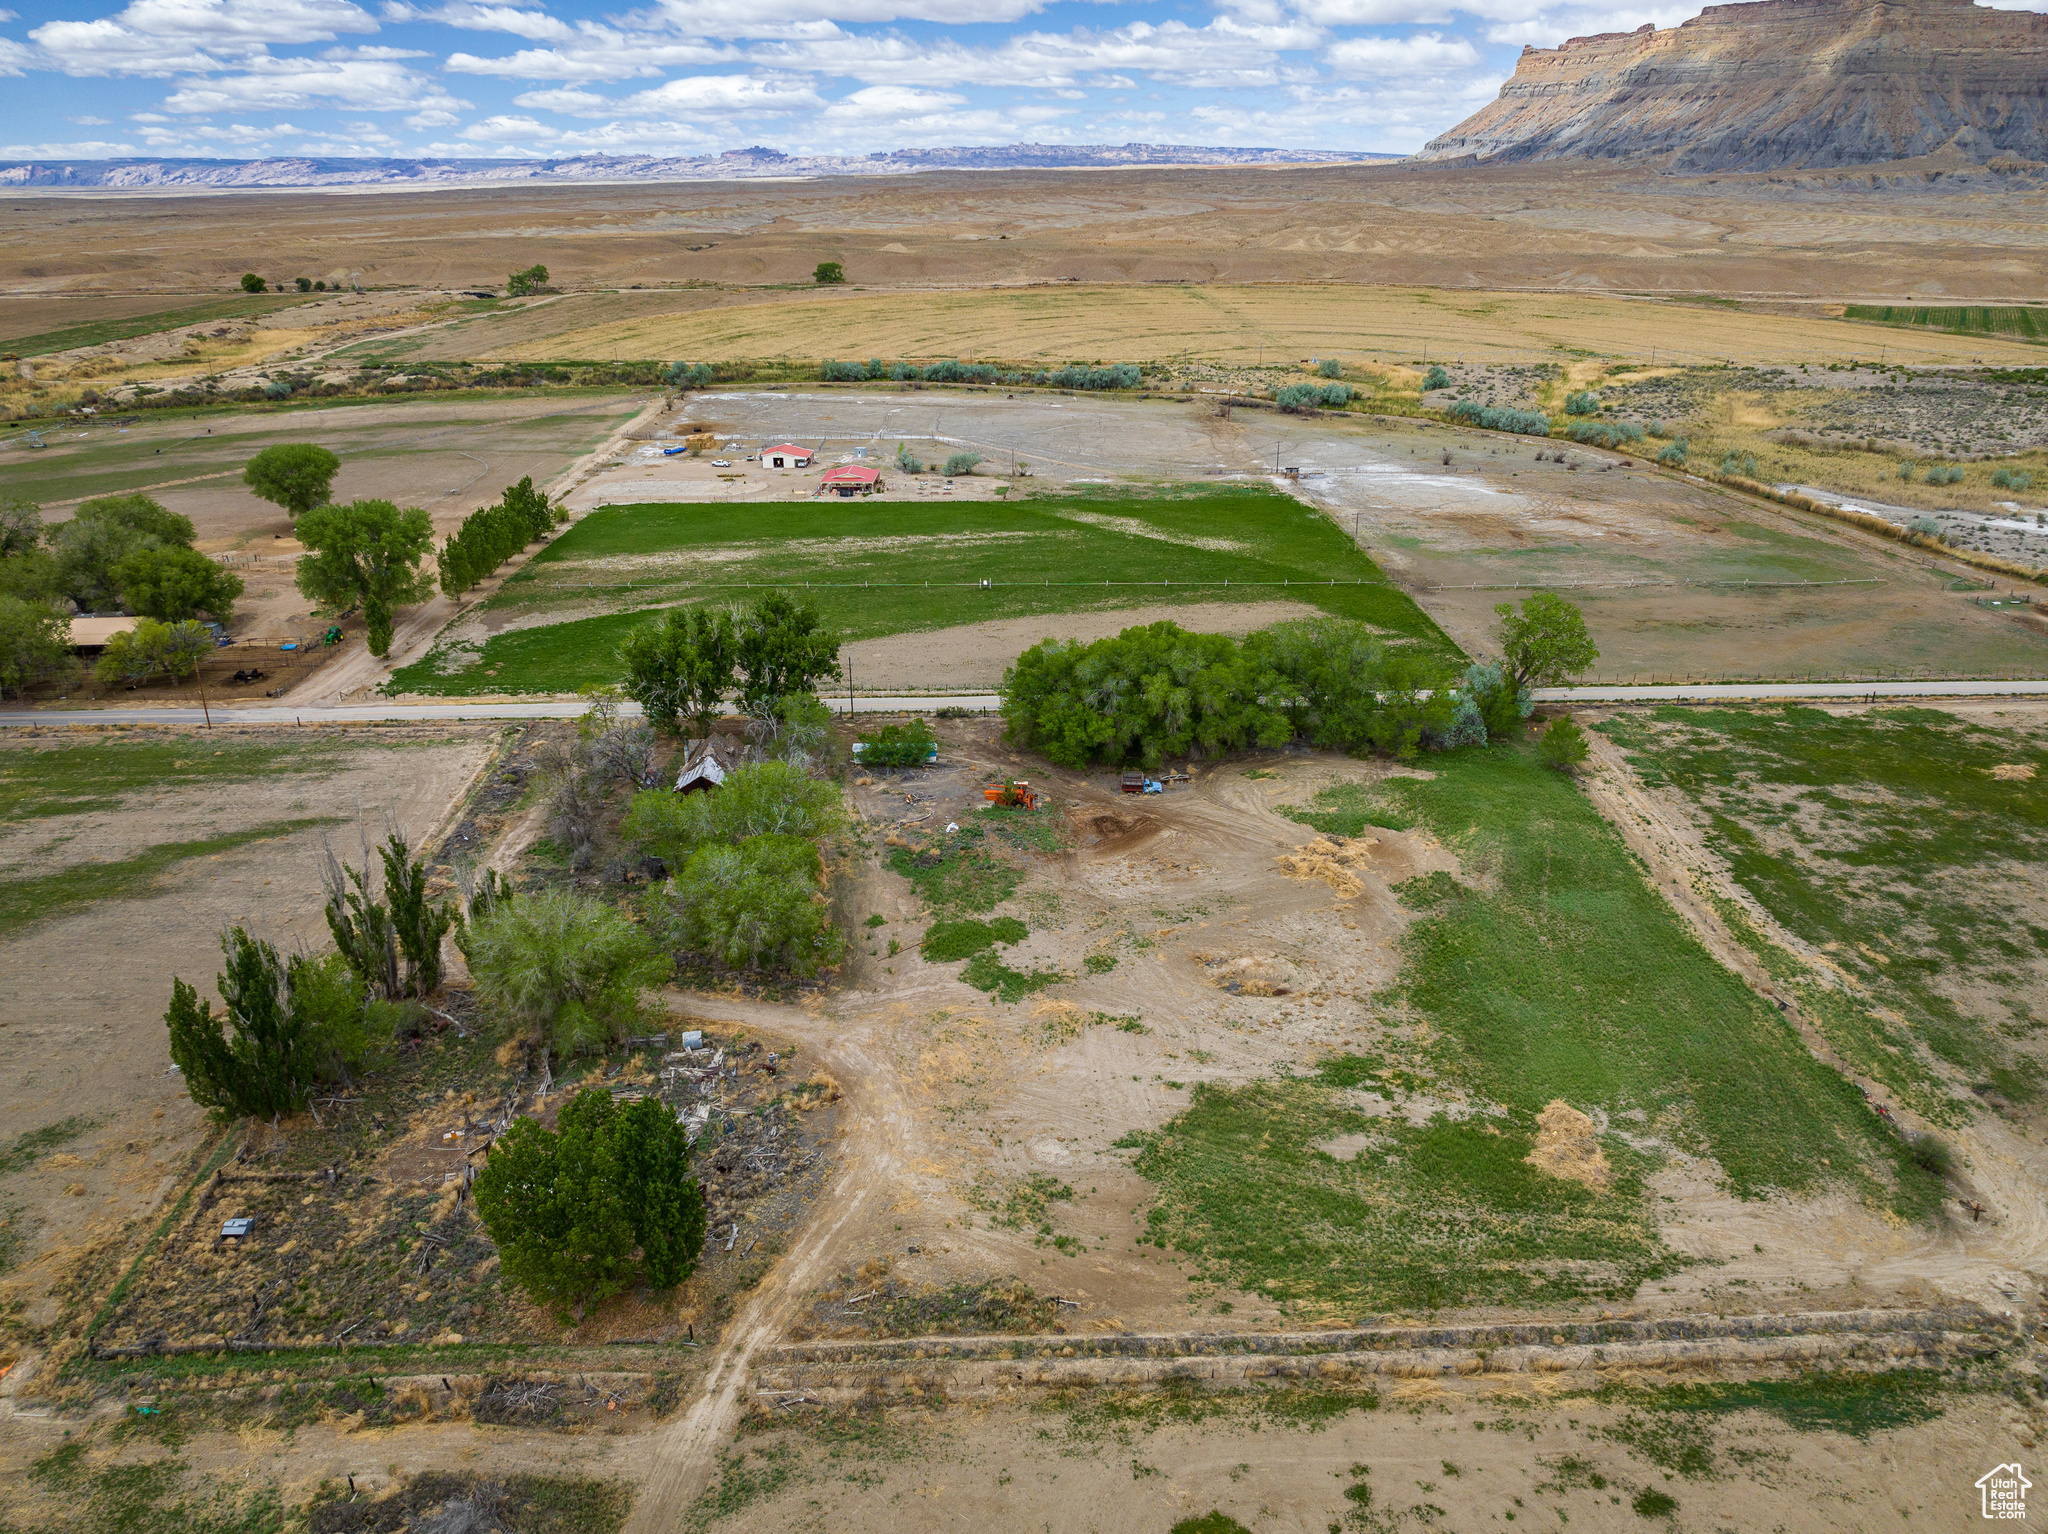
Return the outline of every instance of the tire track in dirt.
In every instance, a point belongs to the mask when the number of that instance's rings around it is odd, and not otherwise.
[[[621,1534],[654,1534],[679,1526],[684,1512],[711,1481],[720,1447],[731,1438],[759,1351],[785,1334],[805,1296],[828,1275],[866,1217],[875,1214],[908,1165],[914,1144],[911,1116],[893,1066],[870,1053],[880,1044],[875,1028],[791,1006],[685,993],[668,998],[673,1009],[685,1010],[693,1020],[747,1023],[796,1040],[840,1083],[843,1098],[840,1167],[818,1214],[804,1225],[787,1254],[754,1290],[744,1308],[724,1332],[690,1409],[650,1445],[650,1465]]]

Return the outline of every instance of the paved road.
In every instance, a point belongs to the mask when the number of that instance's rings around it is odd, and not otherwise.
[[[1857,701],[1924,698],[2048,697],[2048,679],[2012,681],[1939,681],[1863,683],[1742,683],[1536,688],[1537,701],[1587,705],[1639,702],[1783,701]],[[551,698],[528,701],[452,701],[444,703],[377,703],[294,707],[274,705],[216,706],[211,712],[216,723],[259,724],[418,722],[462,720],[510,720],[577,717],[586,710],[581,700]],[[0,726],[59,727],[74,724],[195,724],[202,716],[198,705],[0,712]],[[947,706],[994,713],[1001,702],[996,694],[856,697],[855,713],[931,712]],[[844,696],[825,700],[839,713],[849,710]],[[636,715],[638,706],[628,703],[623,712]]]
[[[429,704],[405,703],[322,704],[299,707],[284,705],[215,705],[211,712],[215,723],[280,725],[387,721],[510,720],[579,717],[588,706],[581,700],[548,698],[529,701],[455,701]],[[90,709],[0,711],[0,726],[60,727],[73,724],[198,723],[202,712],[196,704]],[[947,706],[994,712],[1001,702],[996,694],[944,696],[856,697],[855,713],[929,712]],[[837,712],[848,712],[846,697],[826,699]],[[626,703],[622,712],[633,717],[641,712],[636,704]]]

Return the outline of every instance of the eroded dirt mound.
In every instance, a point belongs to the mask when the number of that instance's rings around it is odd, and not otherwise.
[[[1611,1169],[1598,1142],[1596,1127],[1589,1117],[1560,1100],[1551,1101],[1538,1117],[1538,1135],[1535,1147],[1524,1161],[1554,1176],[1579,1183],[1596,1191],[1606,1190],[1612,1179]]]

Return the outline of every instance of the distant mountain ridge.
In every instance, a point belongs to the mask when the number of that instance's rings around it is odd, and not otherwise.
[[[1666,158],[1672,169],[1694,172],[1844,166],[1956,151],[1976,160],[2048,160],[2048,15],[1977,7],[1968,0],[1761,0],[1712,6],[1678,27],[1573,38],[1554,50],[1526,49],[1498,99],[1426,146],[1417,158],[1519,161],[1565,158]]]
[[[247,161],[170,158],[0,161],[0,186],[127,189],[233,189],[614,182],[645,182],[895,175],[945,169],[1078,168],[1160,165],[1323,164],[1397,159],[1401,156],[1356,152],[1138,144],[1074,146],[1016,144],[1007,146],[896,150],[861,157],[795,156],[758,146],[694,158],[590,155],[530,160],[289,157]]]

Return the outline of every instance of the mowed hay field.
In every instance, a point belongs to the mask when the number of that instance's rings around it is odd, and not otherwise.
[[[613,505],[590,513],[539,554],[473,615],[445,632],[427,658],[396,673],[393,691],[456,694],[571,690],[618,679],[617,646],[653,607],[749,602],[777,588],[815,607],[827,629],[847,640],[1043,615],[1045,636],[1061,633],[1060,614],[1135,607],[1230,602],[1299,601],[1453,658],[1458,652],[1433,621],[1326,516],[1262,485],[1075,489],[1014,502]]]
[[[706,307],[702,294],[676,295],[680,310],[579,325],[596,300],[571,298],[524,316],[524,336],[491,349],[489,331],[463,332],[475,360],[715,360],[778,357],[966,357],[1032,360],[1164,361],[1182,355],[1240,363],[1335,355],[1373,360],[1564,361],[1592,356],[1653,362],[1820,363],[1877,357],[1926,364],[1990,361],[2036,366],[2048,360],[2039,346],[1997,337],[1922,334],[1838,320],[1817,306],[1810,315],[1757,314],[1730,306],[1567,294],[1485,293],[1325,284],[1235,286],[1163,285],[1068,285],[972,291],[810,293],[772,301],[736,294],[730,303]],[[536,322],[562,326],[536,335]]]

